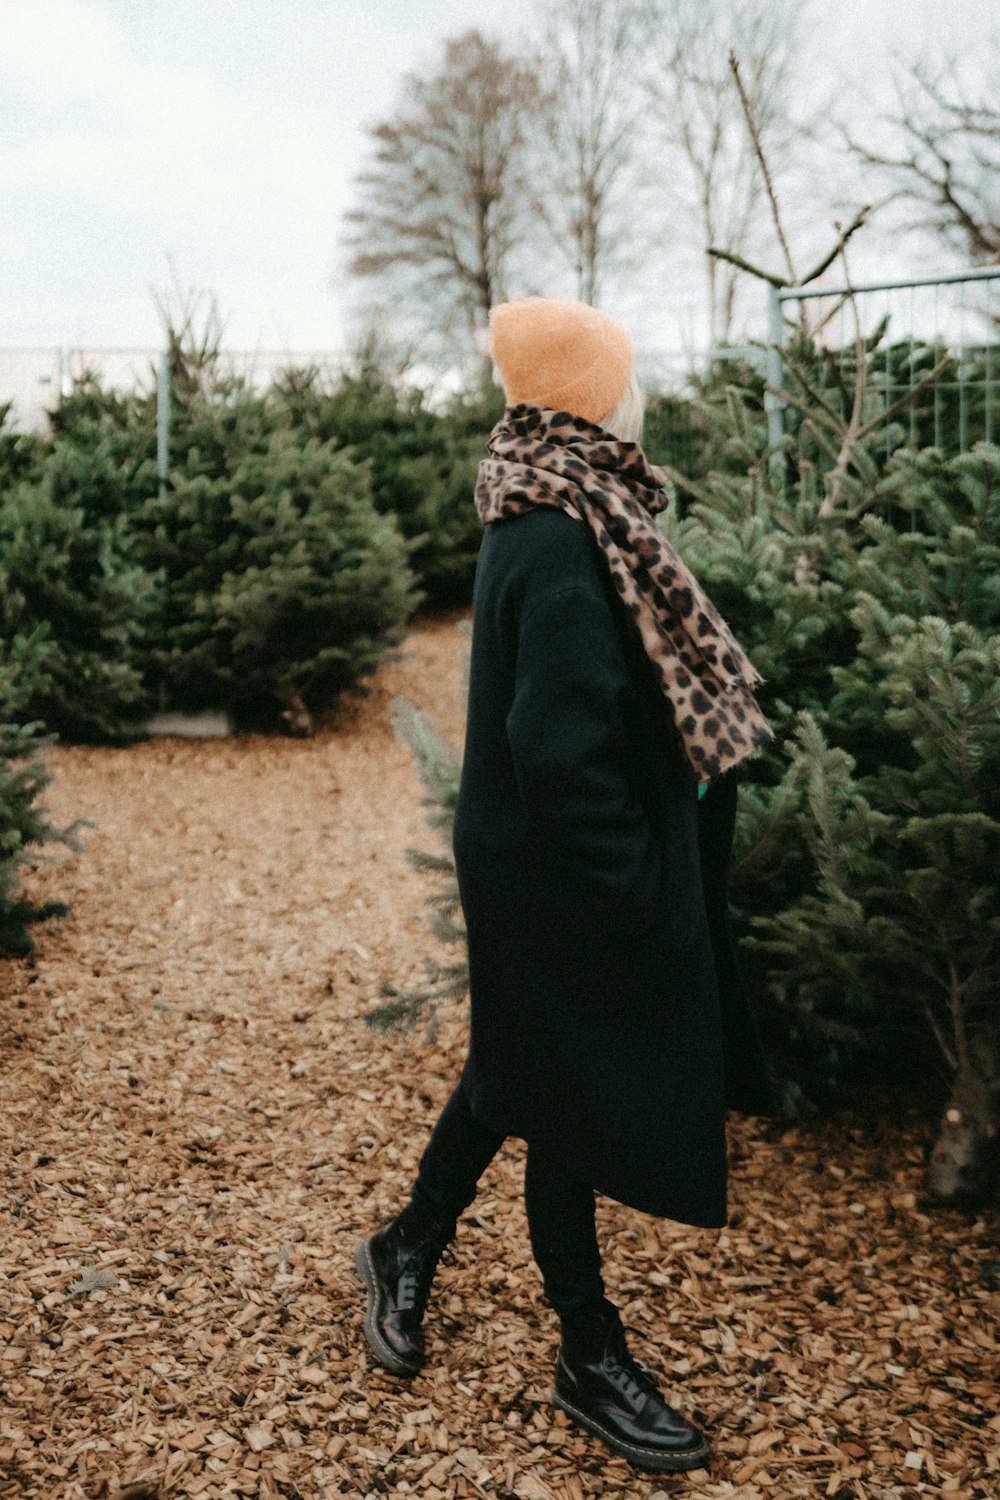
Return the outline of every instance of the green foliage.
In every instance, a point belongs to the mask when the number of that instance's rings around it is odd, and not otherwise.
[[[21,955],[31,950],[30,923],[67,912],[62,902],[35,903],[21,895],[20,872],[37,847],[54,840],[73,844],[73,829],[61,830],[51,824],[37,799],[51,780],[41,752],[49,742],[37,723],[30,722],[30,705],[47,695],[59,666],[59,651],[46,624],[24,621],[21,631],[0,632],[0,956]],[[26,487],[39,457],[33,439],[23,444],[16,435],[4,431],[6,412],[0,413],[0,530],[10,483]],[[0,560],[0,620],[12,613],[4,569],[5,562]]]
[[[36,435],[19,432],[12,425],[12,402],[0,403],[0,493],[4,492],[20,481],[29,481],[37,477],[45,449],[42,439]]]
[[[128,418],[141,406],[141,399],[104,392],[92,376],[85,376],[53,411],[51,438],[0,433],[0,450],[9,460],[0,462],[0,657],[15,678],[18,722],[39,721],[68,739],[117,742],[134,736],[148,704],[141,677],[140,645],[152,603],[153,582],[137,560],[126,514],[144,492],[151,466]]]
[[[738,432],[743,414],[751,415],[763,412],[763,380],[752,366],[742,360],[714,359],[702,374],[692,377],[690,395],[657,394],[648,399],[644,425],[643,446],[653,464],[671,466],[677,478],[677,499],[683,515],[692,497],[687,481],[696,481],[711,472],[739,472],[740,456],[732,451],[729,422],[721,417],[735,419],[733,430]],[[732,409],[730,392],[733,387],[740,390],[741,411],[738,417]]]
[[[874,801],[892,817],[892,836],[878,844],[879,864],[867,904],[888,972],[883,983],[899,1005],[918,999],[950,1066],[955,1067],[970,1038],[995,1019],[1000,973],[1000,574],[1000,450],[984,446],[947,462],[935,452],[898,455],[886,482],[890,497],[908,516],[915,530],[897,531],[871,516],[853,619],[859,640],[856,679],[838,672],[831,712],[863,720],[872,697],[883,706],[891,753],[868,758],[865,782]]]
[[[25,501],[32,525],[18,512],[25,564],[45,573],[48,592],[38,600],[49,632],[36,642],[51,667],[52,639],[89,642],[101,620],[100,654],[105,676],[99,684],[75,662],[30,709],[72,738],[119,737],[150,707],[228,707],[242,724],[306,726],[310,713],[327,708],[342,689],[379,664],[387,643],[412,611],[417,597],[403,542],[393,520],[374,509],[368,471],[337,445],[289,425],[283,401],[227,373],[213,338],[198,339],[188,322],[171,332],[170,476],[161,499],[156,472],[155,397],[151,391],[117,395],[86,375],[52,414],[53,438],[44,461],[44,497]],[[72,590],[75,615],[54,598],[57,554],[81,554],[86,542],[94,554],[89,567],[78,558]],[[90,719],[65,702],[72,681],[80,684]]]
[[[151,599],[151,582],[135,560],[123,518],[99,514],[66,498],[75,457],[58,442],[47,452],[36,482],[22,480],[0,495],[0,654],[15,677],[21,723],[39,719],[51,730],[76,740],[119,740],[133,735],[145,702],[136,660],[137,643]],[[89,465],[89,482],[99,489],[101,473],[113,484],[119,470],[104,458]]]
[[[8,721],[20,708],[7,680],[0,683],[0,956],[23,955],[33,946],[28,926],[36,921],[67,913],[67,907],[61,902],[35,903],[23,897],[20,888],[20,871],[34,848],[56,840],[76,847],[73,829],[59,830],[48,821],[45,811],[36,801],[51,779],[40,750],[49,742],[41,736],[37,725],[19,725]]]
[[[403,543],[391,521],[374,512],[366,472],[331,446],[272,428],[258,398],[237,390],[224,415],[232,433],[218,436],[232,453],[216,472],[205,472],[204,450],[192,447],[174,470],[164,501],[150,500],[133,522],[147,566],[157,566],[160,583],[158,614],[150,635],[149,672],[168,703],[187,710],[226,705],[244,722],[265,723],[299,700],[312,712],[331,706],[339,691],[379,664],[386,642],[412,612],[414,594]]]
[[[646,401],[643,446],[650,460],[655,464],[668,464],[687,475],[696,476],[704,471],[702,456],[705,435],[703,424],[699,422],[697,409],[691,398],[670,394],[655,394]]]
[[[50,412],[51,443],[44,454],[54,497],[59,503],[81,508],[89,521],[126,518],[157,491],[155,468],[156,432],[155,397],[151,390],[123,393],[103,387],[97,375],[85,371]]]
[[[420,391],[402,385],[376,369],[363,369],[359,375],[344,374],[332,386],[316,371],[289,371],[275,384],[274,401],[283,420],[313,436],[348,449],[352,458],[369,466],[374,504],[381,514],[394,517],[409,546],[410,563],[418,577],[427,606],[444,607],[468,602],[482,530],[471,499],[486,434],[501,414],[502,400],[498,392],[458,399],[442,410],[431,409]]]
[[[459,953],[446,961],[430,960],[427,964],[426,986],[405,991],[386,985],[382,1003],[366,1014],[366,1024],[377,1030],[412,1029],[427,1009],[466,993],[468,986],[468,965],[464,945],[465,931],[456,872],[451,852],[451,835],[459,789],[461,758],[441,737],[426,714],[416,709],[406,698],[397,700],[393,726],[398,737],[413,755],[425,795],[423,804],[429,808],[428,821],[442,833],[448,851],[443,857],[416,850],[406,851],[414,867],[432,876],[430,928],[437,941],[453,951],[460,944]]]
[[[461,765],[460,756],[439,734],[426,714],[416,709],[404,697],[396,701],[397,712],[393,719],[393,726],[398,737],[414,756],[419,777],[425,793],[424,805],[430,808],[428,819],[432,826],[440,830],[449,844],[457,805]]]
[[[846,1085],[922,1076],[936,1047],[939,1075],[980,1054],[988,1058],[1000,968],[1000,451],[982,444],[965,455],[909,447],[952,402],[953,363],[933,349],[905,351],[906,370],[925,383],[894,408],[902,351],[874,338],[864,350],[864,381],[859,388],[853,355],[831,370],[829,353],[799,338],[787,352],[783,386],[789,414],[779,463],[769,449],[762,380],[745,364],[717,365],[698,394],[685,434],[679,403],[652,403],[647,448],[667,468],[677,493],[662,522],[765,675],[764,703],[776,732],[774,744],[744,770],[732,889],[747,976],[760,1002],[765,1036],[784,1078],[786,1104],[841,1098]],[[449,830],[459,767],[424,717],[406,710],[396,727],[416,758],[437,826]],[[427,987],[410,995],[393,990],[369,1019],[375,1025],[411,1025],[429,1003],[466,988],[465,963],[431,970]],[[462,936],[453,868],[448,857],[416,855],[434,879],[432,909],[447,944]],[[888,361],[892,382],[877,381],[878,361]]]
[[[784,1069],[790,1098],[834,1096],[847,1081],[912,1075],[925,1064],[929,1037],[952,1070],[995,1004],[1000,974],[1000,671],[1000,450],[983,445],[960,457],[886,444],[876,396],[868,390],[852,430],[850,400],[841,408],[813,380],[823,354],[799,344],[789,354],[784,383],[798,423],[788,432],[781,466],[769,455],[758,387],[734,385],[702,407],[720,463],[702,477],[675,476],[692,497],[685,519],[669,513],[664,524],[766,677],[762,700],[776,730],[775,743],[745,770],[733,889],[748,976],[763,1005],[766,1034]]]
[[[866,1033],[876,1024],[863,965],[871,950],[862,895],[873,867],[871,845],[887,823],[870,805],[853,781],[854,762],[844,751],[830,746],[814,717],[804,710],[797,717],[795,732],[780,748],[785,773],[775,786],[749,780],[742,790],[733,884],[737,911],[745,928],[743,965],[761,1004],[762,1031],[783,1075],[786,1106],[796,1108],[804,1098],[832,1095],[860,1059]]]

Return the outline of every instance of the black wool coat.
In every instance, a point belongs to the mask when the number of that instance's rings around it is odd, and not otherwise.
[[[635,1208],[700,1226],[720,1227],[726,1220],[725,1110],[727,1077],[732,1101],[751,1110],[766,1105],[766,1079],[753,1025],[737,978],[728,923],[725,886],[735,804],[733,777],[723,778],[698,802],[696,778],[684,759],[661,691],[587,526],[547,506],[487,527],[477,570],[467,736],[454,833],[456,863],[468,934],[471,998],[471,1046],[463,1078],[474,1115],[490,1127],[539,1145],[595,1189]]]

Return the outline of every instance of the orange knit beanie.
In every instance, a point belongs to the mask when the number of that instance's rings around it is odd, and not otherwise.
[[[508,404],[524,402],[552,410],[566,411],[598,424],[615,409],[628,388],[633,362],[630,340],[622,327],[608,315],[584,303],[570,300],[530,298],[496,305],[490,312],[490,352],[499,370]]]

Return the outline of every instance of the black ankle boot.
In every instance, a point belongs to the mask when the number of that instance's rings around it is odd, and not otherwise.
[[[562,1318],[563,1338],[552,1401],[577,1423],[599,1437],[613,1450],[639,1468],[652,1471],[682,1471],[701,1467],[709,1461],[710,1449],[702,1433],[664,1402],[652,1378],[630,1357],[618,1311],[606,1301]]]
[[[424,1361],[424,1339],[421,1324],[437,1263],[454,1229],[436,1224],[419,1228],[400,1216],[371,1235],[356,1248],[355,1261],[369,1294],[364,1329],[366,1339],[377,1360],[390,1372],[407,1377],[416,1374]]]

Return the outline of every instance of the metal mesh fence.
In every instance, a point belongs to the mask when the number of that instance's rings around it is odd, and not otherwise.
[[[795,332],[806,333],[815,351],[814,375],[819,392],[846,420],[854,397],[858,339],[863,343],[866,369],[865,419],[886,417],[880,431],[886,457],[898,446],[937,447],[948,456],[967,451],[976,441],[1000,442],[1000,266],[948,276],[860,286],[849,296],[839,288],[782,289],[772,293],[770,341],[794,352]],[[787,408],[771,397],[773,443],[788,426]],[[768,377],[774,385],[781,368],[772,362]],[[928,384],[925,379],[935,367],[939,374]]]

